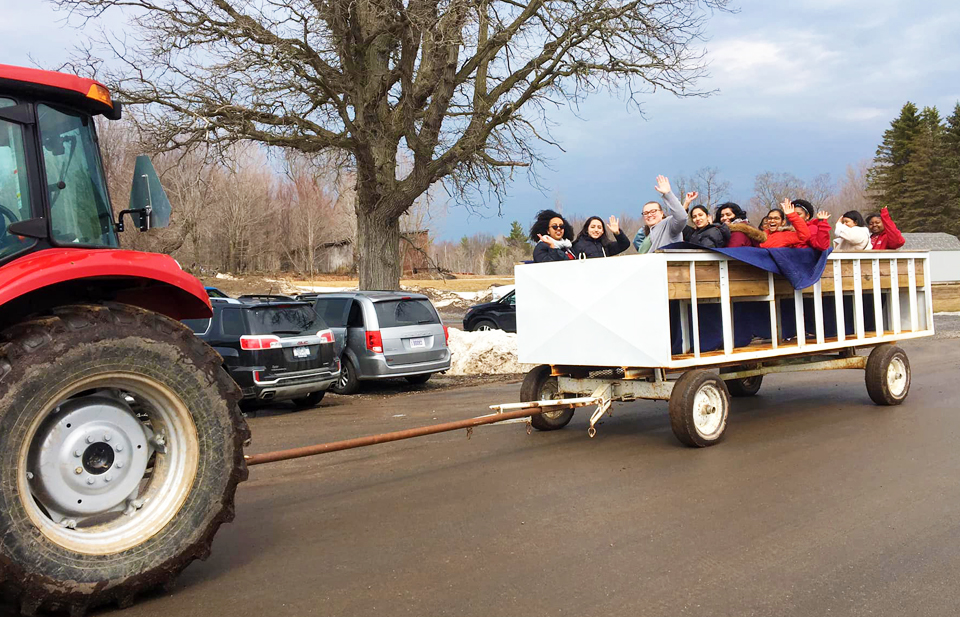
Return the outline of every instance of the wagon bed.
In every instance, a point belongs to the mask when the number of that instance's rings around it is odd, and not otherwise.
[[[520,403],[492,406],[498,412],[535,407],[547,410],[531,419],[535,427],[545,430],[563,427],[572,417],[574,407],[563,402],[569,398],[598,405],[590,421],[589,434],[613,402],[640,398],[670,400],[671,423],[678,438],[689,445],[709,445],[719,440],[725,429],[730,396],[756,395],[764,374],[829,369],[865,369],[867,391],[876,404],[901,404],[909,389],[909,362],[896,341],[934,335],[928,253],[885,251],[829,254],[819,281],[797,290],[786,278],[719,253],[697,250],[671,250],[650,255],[517,266],[516,281],[519,361],[537,365],[525,378]],[[873,347],[870,357],[859,355],[856,349]]]

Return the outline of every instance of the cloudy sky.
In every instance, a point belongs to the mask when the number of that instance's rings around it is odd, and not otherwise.
[[[574,114],[563,110],[551,116],[558,125],[553,132],[566,151],[544,149],[552,168],[541,170],[542,193],[522,177],[514,182],[498,218],[495,208],[473,214],[456,207],[433,225],[436,237],[453,239],[478,232],[506,234],[513,219],[528,225],[534,213],[560,199],[566,212],[588,215],[638,211],[641,204],[657,195],[652,190],[656,174],[690,174],[705,166],[720,168],[722,178],[732,182],[732,199],[746,203],[752,194],[755,175],[766,171],[789,172],[806,180],[823,172],[839,179],[848,165],[872,157],[883,132],[908,99],[921,106],[937,106],[947,116],[960,99],[960,1],[932,0],[921,4],[899,0],[740,0],[737,14],[716,14],[708,24],[706,47],[711,76],[700,83],[701,90],[718,90],[714,97],[681,99],[659,94],[642,99],[644,117],[620,101],[603,95],[594,96]],[[56,65],[85,35],[68,25],[41,0],[0,0],[0,63]],[[119,20],[105,22],[107,29],[121,26]]]

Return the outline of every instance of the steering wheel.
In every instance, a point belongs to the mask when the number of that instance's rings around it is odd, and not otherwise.
[[[19,218],[10,210],[4,206],[0,204],[0,216],[8,220],[4,225],[4,229],[14,222],[18,222]]]
[[[7,227],[11,224],[19,221],[19,218],[11,210],[0,204],[0,217],[5,219],[3,227],[4,233],[0,237],[0,248],[6,248],[8,245],[21,243],[17,237],[6,232]]]

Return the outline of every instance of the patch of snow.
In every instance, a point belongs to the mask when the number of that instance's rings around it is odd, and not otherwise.
[[[229,280],[233,281],[240,280],[236,277],[226,273],[216,273],[215,278],[223,280]]]
[[[456,328],[449,328],[449,345],[452,355],[451,368],[448,373],[454,375],[524,373],[531,369],[533,365],[518,363],[517,358],[517,335],[499,330],[476,332],[465,332]]]
[[[938,312],[934,313],[935,317],[936,315],[943,316],[960,316],[960,311],[954,311],[950,312]]]
[[[495,301],[498,300],[510,292],[515,289],[515,285],[511,285],[495,286],[490,287],[491,301]]]
[[[345,291],[353,291],[357,290],[357,286],[345,287],[336,287],[314,286],[297,286],[297,289],[301,290],[301,293],[333,293]]]

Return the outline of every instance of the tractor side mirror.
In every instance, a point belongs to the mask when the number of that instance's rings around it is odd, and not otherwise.
[[[146,231],[152,228],[168,226],[170,221],[171,206],[152,163],[149,157],[145,155],[139,155],[136,160],[133,180],[129,205],[127,209],[120,212],[116,226],[118,232],[122,232],[124,229],[123,216],[128,213],[137,227],[140,231]]]

